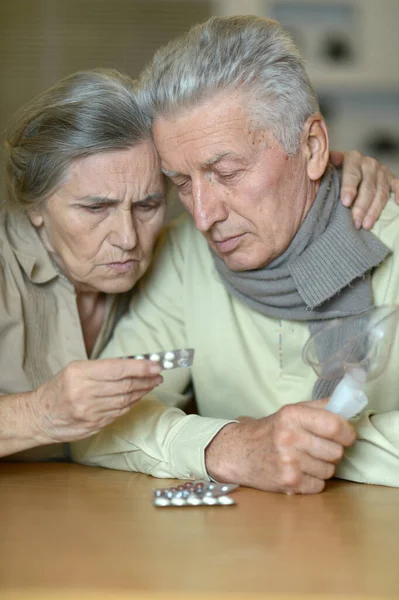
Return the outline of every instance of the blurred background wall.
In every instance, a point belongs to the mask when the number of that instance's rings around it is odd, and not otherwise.
[[[399,174],[399,0],[0,0],[0,132],[4,132],[7,121],[19,106],[60,78],[77,70],[102,66],[119,68],[135,77],[157,47],[196,23],[213,15],[254,14],[276,18],[290,29],[305,56],[312,81],[319,93],[323,112],[328,120],[333,148],[346,149],[356,148],[377,157]],[[0,193],[4,194],[4,176],[0,180]]]

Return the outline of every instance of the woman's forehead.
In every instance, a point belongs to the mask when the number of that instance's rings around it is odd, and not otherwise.
[[[58,195],[71,194],[75,196],[97,195],[112,194],[113,189],[136,188],[141,189],[151,186],[160,187],[163,183],[159,160],[152,142],[141,144],[125,150],[120,150],[98,153],[74,161],[68,169],[60,187],[57,191]]]

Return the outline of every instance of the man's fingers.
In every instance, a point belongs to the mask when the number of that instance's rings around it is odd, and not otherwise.
[[[285,486],[280,490],[284,493],[288,495],[301,494],[317,494],[323,491],[325,487],[325,479],[316,477],[306,474],[302,474],[298,482],[294,485],[289,485]]]
[[[335,465],[329,462],[317,459],[304,453],[301,457],[300,465],[302,473],[321,480],[325,480],[329,479],[334,476],[335,470]]]
[[[323,491],[327,482],[323,479],[321,479],[311,476],[307,475],[303,475],[300,483],[295,493],[300,494],[317,494]]]
[[[333,441],[345,447],[352,445],[356,438],[355,430],[349,422],[341,417],[325,410],[315,410],[306,406],[302,406],[300,411],[298,411],[297,416],[299,423],[304,430],[318,437]],[[299,408],[300,405],[295,405]]]
[[[316,436],[315,435],[305,431],[302,434],[298,440],[297,446],[300,451],[310,456],[319,461],[322,461],[326,463],[336,464],[343,458],[343,446],[335,441]]]

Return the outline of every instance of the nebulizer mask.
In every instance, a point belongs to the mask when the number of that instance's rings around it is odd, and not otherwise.
[[[311,366],[319,378],[330,380],[340,380],[327,404],[326,409],[347,419],[353,417],[366,407],[368,400],[364,392],[365,383],[380,376],[385,369],[389,358],[399,318],[399,305],[386,305],[374,308],[359,315],[336,319],[322,329],[313,334],[304,346],[302,354],[305,363]]]

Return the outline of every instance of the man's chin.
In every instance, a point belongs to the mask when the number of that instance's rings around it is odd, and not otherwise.
[[[237,256],[233,254],[226,256],[219,256],[224,262],[227,267],[232,271],[237,272],[252,270],[258,268],[258,267],[255,263],[255,267],[253,264],[254,261],[247,257],[240,257],[238,252]]]

